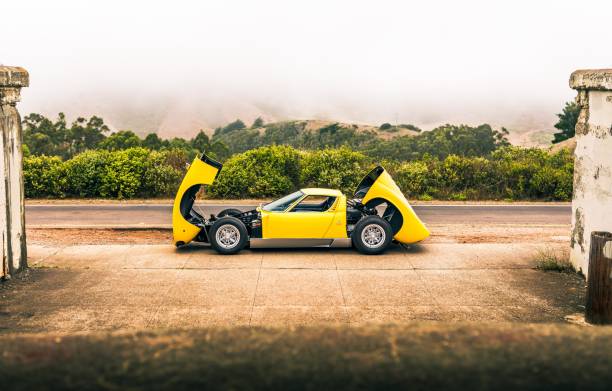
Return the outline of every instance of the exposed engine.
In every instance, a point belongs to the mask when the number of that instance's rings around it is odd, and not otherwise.
[[[377,209],[368,207],[366,205],[362,204],[361,199],[351,199],[347,201],[346,215],[347,223],[347,233],[350,237],[350,234],[353,230],[355,225],[359,220],[365,216],[377,214]]]

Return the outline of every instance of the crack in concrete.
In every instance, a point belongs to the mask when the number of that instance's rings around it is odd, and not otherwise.
[[[251,326],[255,305],[259,284],[261,273],[263,263],[263,259],[264,255],[262,252],[260,260],[260,264],[256,283],[251,308],[248,325]]]

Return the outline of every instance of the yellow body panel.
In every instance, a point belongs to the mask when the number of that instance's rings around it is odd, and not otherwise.
[[[415,243],[424,240],[431,234],[424,224],[416,214],[399,188],[385,169],[376,180],[367,192],[361,203],[366,204],[370,201],[377,199],[383,199],[394,205],[401,213],[403,220],[402,226],[393,238],[405,244]]]
[[[291,205],[286,211],[279,212],[261,210],[262,220],[262,238],[267,239],[276,239],[335,238],[347,238],[346,225],[346,198],[339,190],[323,189],[302,189],[304,196]],[[326,211],[322,212],[290,212],[294,207],[308,195],[336,196],[336,200],[332,206]]]
[[[189,223],[183,216],[180,210],[180,204],[185,192],[195,185],[208,185],[212,184],[219,170],[219,169],[207,163],[196,157],[190,166],[177,192],[173,207],[173,238],[175,244],[185,244],[191,242],[200,232],[201,228]]]

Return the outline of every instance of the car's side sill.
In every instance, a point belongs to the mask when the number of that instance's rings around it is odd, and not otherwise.
[[[250,238],[250,248],[282,248],[327,247],[350,247],[351,245],[350,239],[346,238],[330,239],[270,239]]]

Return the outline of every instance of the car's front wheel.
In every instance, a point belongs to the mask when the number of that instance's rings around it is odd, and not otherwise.
[[[392,226],[385,220],[378,216],[367,216],[359,221],[356,225],[351,235],[351,239],[354,247],[361,253],[369,255],[375,255],[384,252],[389,246],[393,238]]]
[[[211,245],[215,250],[221,254],[234,254],[240,251],[246,246],[248,239],[248,232],[243,222],[234,217],[227,216],[216,220],[211,227],[209,235]]]

